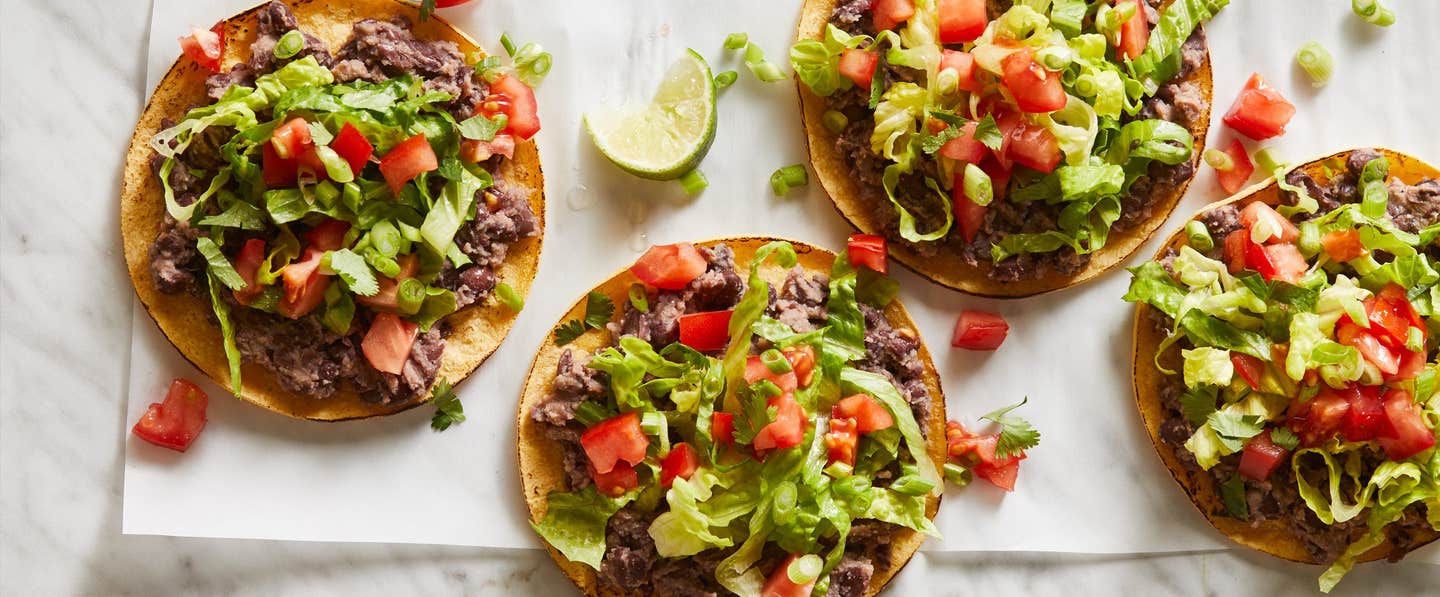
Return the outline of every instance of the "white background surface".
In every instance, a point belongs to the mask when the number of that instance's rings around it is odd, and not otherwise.
[[[776,58],[783,56],[794,9],[751,2],[714,9],[703,3],[597,3],[568,6],[565,23],[544,16],[541,2],[514,4],[487,0],[465,28],[493,46],[501,22],[519,39],[545,42],[559,63],[541,94],[551,224],[537,287],[521,324],[481,374],[461,388],[472,420],[444,434],[430,434],[422,411],[374,424],[320,425],[293,423],[230,401],[216,400],[205,436],[183,457],[169,457],[127,438],[128,426],[172,374],[187,374],[160,340],[148,319],[135,322],[135,361],[126,361],[132,299],[120,262],[113,206],[122,153],[144,97],[145,2],[0,3],[4,63],[0,115],[0,204],[3,208],[0,369],[3,439],[0,587],[40,594],[395,592],[548,593],[563,586],[539,552],[120,537],[120,452],[127,450],[127,506],[134,515],[145,481],[152,528],[132,532],[308,538],[406,541],[398,534],[433,525],[474,545],[519,520],[508,426],[521,370],[564,305],[635,255],[626,249],[643,229],[654,243],[731,232],[786,234],[837,248],[847,230],[816,189],[781,200],[770,198],[764,179],[775,167],[803,160],[792,87],[758,84],[746,74],[722,99],[720,137],[705,167],[713,186],[692,205],[673,204],[674,188],[615,175],[579,137],[579,111],[646,88],[683,46],[695,46],[722,70],[719,45],[725,31],[746,30]],[[939,356],[953,416],[973,416],[1028,393],[1027,413],[1047,435],[1027,464],[1016,495],[970,490],[947,498],[939,520],[955,548],[1092,551],[1107,526],[1113,551],[1156,551],[1171,537],[1203,546],[1222,546],[1157,464],[1128,405],[1122,274],[1052,298],[993,304],[968,299],[902,275],[907,301]],[[1348,2],[1250,2],[1227,9],[1211,29],[1219,102],[1224,108],[1251,68],[1263,71],[1301,107],[1281,146],[1294,156],[1358,144],[1383,143],[1438,162],[1426,62],[1440,53],[1423,26],[1440,20],[1432,3],[1394,2],[1402,21],[1388,30],[1371,29],[1349,17]],[[932,554],[926,557],[930,593],[1108,593],[1118,586],[1166,594],[1306,592],[1318,570],[1239,551],[1227,554],[1131,558],[1081,556]],[[943,349],[951,314],[963,305],[1000,309],[1018,328],[1001,352],[980,358]],[[150,76],[173,60],[174,22],[206,24],[233,11],[201,2],[158,1]],[[1402,594],[1432,589],[1435,567],[1366,566],[1341,586],[1348,591]],[[1294,48],[1312,36],[1332,48],[1340,64],[1335,82],[1316,96],[1308,93],[1289,60]],[[401,474],[443,474],[441,485],[413,488],[408,496],[364,492],[365,485],[399,485]],[[358,445],[394,454],[399,468],[348,459]],[[594,207],[572,212],[565,203],[579,180],[597,197]],[[1185,203],[1191,210],[1216,196],[1211,178],[1203,175]],[[127,412],[121,399],[128,379],[138,394]],[[636,199],[660,205],[635,218]],[[598,57],[599,67],[578,68],[583,56]],[[1089,354],[1088,366],[1058,367]],[[282,533],[260,526],[278,518]],[[1017,524],[1037,520],[1038,534]],[[1083,546],[1036,546],[1042,540]],[[503,426],[482,423],[491,412]]]

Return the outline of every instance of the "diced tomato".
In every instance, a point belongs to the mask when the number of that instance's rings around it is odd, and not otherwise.
[[[189,57],[202,67],[212,72],[220,73],[226,37],[223,22],[215,24],[209,31],[192,27],[190,35],[178,39],[184,54]]]
[[[733,310],[696,313],[682,315],[678,320],[680,342],[698,351],[705,352],[717,351],[725,348],[729,341],[729,333],[728,329]]]
[[[1134,15],[1121,25],[1119,43],[1117,47],[1122,54],[1132,60],[1139,58],[1144,51],[1149,41],[1149,25],[1145,9],[1135,0],[1121,0],[1115,4],[1117,9],[1127,4],[1135,5],[1136,9]]]
[[[1406,459],[1432,447],[1436,442],[1435,431],[1427,427],[1421,409],[1414,401],[1410,393],[1400,389],[1391,389],[1385,394],[1383,402],[1390,433],[1379,437],[1378,440],[1390,460],[1397,461]]]
[[[248,305],[263,291],[263,287],[256,282],[256,277],[265,257],[265,241],[258,239],[248,239],[236,256],[235,269],[245,283],[245,287],[233,291],[233,295],[237,302],[243,305]]]
[[[1020,110],[1031,113],[1046,113],[1055,111],[1064,107],[1068,99],[1062,85],[1060,73],[1050,71],[1033,60],[1034,51],[1027,46],[1006,56],[1002,62],[1002,81],[1011,92]]]
[[[452,7],[467,3],[472,0],[435,0],[435,6],[438,8],[443,8]]]
[[[718,445],[733,445],[734,441],[733,435],[734,431],[734,415],[730,413],[720,412],[712,412],[711,429],[711,435],[714,442]]]
[[[132,432],[138,437],[153,444],[181,452],[185,452],[205,426],[208,397],[196,384],[181,378],[175,378],[162,402],[150,404],[145,413],[132,428]]]
[[[1279,280],[1294,284],[1303,278],[1309,267],[1303,256],[1293,244],[1281,244],[1262,246],[1249,241],[1247,232],[1247,243],[1245,258],[1245,266],[1259,272],[1265,280]]]
[[[272,189],[294,186],[296,182],[298,166],[295,160],[289,160],[281,158],[276,153],[272,144],[267,143],[262,146],[262,180],[267,188]]]
[[[313,146],[313,141],[309,125],[304,118],[295,117],[273,130],[270,142],[278,157],[285,159],[296,159],[309,148]]]
[[[852,233],[848,238],[847,247],[847,255],[852,265],[856,267],[863,266],[881,274],[886,274],[888,270],[886,255],[887,245],[886,239],[882,236],[856,233]]]
[[[791,565],[800,556],[790,555],[770,574],[760,593],[760,597],[808,597],[814,589],[815,581],[802,584],[795,583],[789,578],[788,570]]]
[[[381,275],[377,277],[379,289],[375,295],[371,296],[357,295],[353,298],[356,302],[376,310],[383,310],[394,311],[399,309],[398,296],[398,289],[400,282],[408,278],[414,277],[420,266],[418,254],[396,256],[396,261],[400,268],[400,272],[393,278]]]
[[[1354,384],[1336,392],[1345,399],[1349,406],[1340,430],[1346,440],[1356,442],[1366,441],[1372,439],[1385,430],[1386,418],[1378,387]]]
[[[1348,317],[1342,317],[1336,328],[1336,337],[1338,342],[1343,345],[1355,347],[1367,361],[1374,365],[1385,375],[1392,376],[1399,372],[1400,357],[1394,350],[1386,346],[1369,331],[1362,328],[1350,321]]]
[[[828,451],[827,463],[841,462],[854,466],[859,434],[856,421],[849,418],[832,418],[829,423],[829,430],[823,438]]]
[[[650,439],[643,433],[638,412],[629,412],[612,417],[589,428],[581,434],[581,445],[595,470],[602,473],[608,473],[615,469],[618,463],[634,466],[644,460]]]
[[[912,0],[877,0],[873,5],[872,18],[876,31],[884,31],[894,29],[897,25],[910,19],[915,14],[915,7]]]
[[[538,114],[538,106],[533,90],[518,78],[510,75],[503,75],[491,84],[491,92],[505,96],[510,100],[506,130],[523,139],[530,139],[542,128]]]
[[[1264,373],[1266,367],[1263,361],[1253,356],[1237,352],[1232,352],[1230,358],[1235,369],[1252,389],[1258,391],[1260,386],[1260,380]]]
[[[1223,122],[1238,132],[1254,140],[1263,140],[1283,134],[1285,127],[1296,112],[1295,107],[1276,90],[1269,86],[1258,73],[1253,73],[1249,79],[1229,111],[1223,118]]]
[[[939,37],[942,44],[953,44],[973,42],[983,33],[989,21],[985,0],[938,0],[936,4],[938,21]]]
[[[1223,189],[1230,194],[1234,194],[1243,188],[1245,184],[1254,173],[1255,167],[1242,143],[1237,139],[1233,139],[1230,145],[1222,151],[1229,156],[1233,165],[1231,169],[1226,171],[1217,171],[1217,177]]]
[[[872,397],[863,393],[853,395],[843,398],[836,403],[832,410],[832,418],[848,418],[855,421],[857,432],[863,434],[888,428],[894,425],[893,417],[881,404]]]
[[[696,248],[688,242],[668,245],[654,245],[631,266],[630,272],[646,285],[668,290],[680,290],[707,270],[708,263]]]
[[[317,182],[329,179],[328,170],[320,157],[316,146],[310,144],[294,160],[297,171],[297,177],[309,182]]]
[[[497,133],[491,141],[486,141],[471,139],[462,140],[460,146],[460,157],[468,163],[479,163],[484,162],[497,155],[507,158],[513,158],[515,143],[513,135]]]
[[[1328,386],[1323,386],[1319,394],[1307,402],[1294,402],[1291,407],[1288,422],[1292,430],[1300,436],[1302,446],[1311,447],[1324,443],[1338,431],[1346,419],[1350,406],[1346,399]]]
[[[1020,464],[1027,456],[1023,452],[1012,457],[999,459],[993,462],[982,462],[974,466],[972,470],[976,477],[980,478],[1003,490],[1009,492],[1014,490]]]
[[[330,276],[321,275],[318,270],[313,272],[304,282],[299,285],[299,289],[292,299],[289,295],[289,283],[287,282],[286,296],[282,296],[277,308],[278,313],[290,319],[297,319],[311,312],[324,303],[324,295],[332,281]]]
[[[1017,477],[1020,461],[1026,458],[1024,452],[1005,458],[996,458],[999,434],[976,435],[970,432],[958,421],[948,421],[946,433],[948,454],[952,458],[960,460],[971,468],[975,475],[1007,491],[1012,491]]]
[[[1242,476],[1257,481],[1265,481],[1290,456],[1290,451],[1273,443],[1268,429],[1248,440],[1243,450],[1237,472]]]
[[[358,177],[374,152],[374,147],[353,124],[346,122],[329,146],[348,163],[353,173]]]
[[[850,48],[843,51],[838,62],[839,73],[863,89],[871,88],[873,76],[879,61],[879,53]]]
[[[985,214],[988,210],[988,206],[982,206],[974,202],[964,195],[963,188],[963,173],[956,176],[952,192],[952,204],[954,205],[955,215],[963,239],[968,243],[973,242],[977,233],[983,223]]]
[[[700,464],[698,455],[688,443],[682,442],[673,446],[670,451],[661,461],[661,483],[663,487],[670,487],[676,477],[688,480],[698,469]]]
[[[798,446],[802,442],[807,422],[803,409],[791,394],[787,393],[769,400],[769,405],[776,408],[776,418],[760,430],[751,444],[756,450],[783,449]]]
[[[421,173],[436,170],[438,166],[438,161],[432,147],[422,132],[397,145],[379,161],[379,168],[393,194],[398,196],[405,185]]]
[[[797,346],[785,349],[782,353],[791,365],[799,387],[807,387],[813,379],[813,373],[816,361],[814,348],[807,344]]]
[[[969,310],[963,310],[958,319],[952,338],[952,346],[969,350],[979,350],[992,351],[997,349],[1007,336],[1009,327],[1003,316],[997,313]]]
[[[1358,231],[1351,229],[1329,231],[1321,237],[1323,249],[1329,258],[1338,262],[1345,262],[1368,255],[1368,251],[1361,241]]]
[[[972,93],[981,91],[983,86],[977,77],[973,55],[968,52],[946,49],[942,53],[940,69],[952,69],[956,72],[958,79],[958,88]]]
[[[979,167],[991,178],[995,201],[1003,198],[1007,195],[1009,182],[1012,174],[1012,169],[1004,164],[997,156],[992,155],[980,162]]]
[[[633,489],[638,488],[638,475],[633,466],[625,465],[615,466],[611,471],[604,473],[598,472],[592,463],[587,463],[587,467],[599,493],[613,497],[618,497]]]
[[[1006,137],[1003,148],[1006,159],[1044,173],[1053,172],[1063,157],[1056,138],[1048,128],[1022,121],[1019,126],[1014,127]]]
[[[310,246],[325,251],[332,251],[345,247],[344,238],[350,228],[350,224],[342,220],[332,219],[326,219],[306,232],[306,239]]]
[[[282,281],[285,288],[284,299],[292,303],[298,301],[306,286],[313,276],[318,275],[318,270],[324,251],[310,246],[303,253],[300,259],[293,261],[281,270]]]
[[[1397,372],[1391,376],[1387,376],[1386,381],[1402,381],[1416,378],[1423,372],[1427,364],[1425,351],[1415,352],[1402,350],[1400,362]]]
[[[1250,239],[1250,232],[1242,228],[1231,232],[1225,239],[1223,254],[1229,273],[1236,274],[1243,272],[1246,268],[1246,257],[1248,248],[1254,244]]]
[[[938,153],[947,158],[960,162],[975,164],[978,166],[985,157],[990,154],[990,149],[974,137],[978,124],[974,121],[968,121],[961,128],[962,134],[946,142],[940,149]]]
[[[761,357],[752,355],[747,358],[745,373],[746,384],[753,384],[763,380],[767,380],[773,383],[784,393],[794,392],[798,387],[798,378],[794,370],[778,374],[770,370],[768,366],[762,361]]]
[[[1377,296],[1367,298],[1363,303],[1368,316],[1369,330],[1380,341],[1390,347],[1403,347],[1408,339],[1410,323],[1398,310],[1392,303]]]
[[[1254,201],[1245,206],[1240,215],[1240,222],[1247,229],[1253,229],[1258,226],[1269,233],[1263,241],[1264,244],[1294,243],[1300,235],[1298,227],[1267,204],[1261,201]]]
[[[1405,288],[1396,283],[1392,282],[1382,289],[1378,296],[1383,300],[1389,302],[1396,311],[1409,320],[1412,327],[1418,328],[1424,333],[1428,332],[1425,322],[1408,299],[1407,292]]]
[[[367,360],[376,370],[396,375],[401,373],[410,355],[415,339],[418,334],[418,325],[402,319],[393,313],[382,312],[375,315],[361,343],[362,351]]]

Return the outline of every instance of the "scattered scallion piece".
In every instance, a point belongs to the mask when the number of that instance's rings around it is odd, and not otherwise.
[[[1320,87],[1326,84],[1334,72],[1334,61],[1332,56],[1325,47],[1314,41],[1309,41],[1301,46],[1296,55],[1297,62],[1310,78],[1314,87]]]
[[[701,171],[697,168],[682,176],[679,180],[682,187],[687,194],[693,195],[698,193],[708,187],[708,180]]]
[[[738,78],[738,74],[734,71],[725,71],[718,74],[714,77],[714,82],[717,90],[722,90],[734,84]]]
[[[276,58],[283,60],[291,58],[298,54],[304,48],[305,40],[303,34],[298,30],[290,30],[280,37],[274,48],[274,54]]]
[[[791,372],[792,368],[789,362],[780,351],[773,348],[765,351],[761,355],[761,361],[770,372],[778,375]]]
[[[517,48],[511,39],[509,38],[508,33],[502,33],[500,40],[501,45],[508,55],[513,58],[516,54]]]
[[[1352,9],[1355,14],[1367,22],[1377,26],[1386,27],[1394,23],[1396,18],[1394,12],[1381,4],[1379,0],[1352,0]]]
[[[973,163],[967,163],[964,172],[962,186],[962,191],[967,199],[980,206],[985,206],[992,202],[994,194],[993,183],[989,175]]]
[[[786,79],[785,75],[777,65],[765,59],[764,51],[757,45],[749,42],[746,47],[744,61],[747,67],[761,82],[774,82]]]
[[[1254,154],[1253,159],[1258,168],[1263,172],[1269,174],[1275,174],[1280,169],[1284,167],[1285,162],[1277,152],[1271,148],[1263,148]]]
[[[829,110],[822,115],[822,122],[826,129],[834,134],[840,134],[848,126],[849,122],[848,118],[841,112],[834,110]]]
[[[796,585],[807,585],[815,581],[823,569],[824,561],[818,556],[814,554],[807,554],[797,558],[791,563],[786,572],[789,580]]]
[[[970,470],[958,464],[946,462],[943,467],[944,478],[951,483],[959,487],[967,486],[971,481],[973,476]]]
[[[1208,252],[1214,248],[1213,240],[1206,225],[1199,221],[1192,220],[1186,224],[1185,230],[1188,238],[1189,245],[1198,251],[1203,252]]]
[[[532,42],[524,44],[520,49],[512,54],[513,67],[521,81],[533,88],[540,84],[551,69],[553,60],[551,54],[544,51],[543,46]]]
[[[748,40],[748,34],[744,33],[731,33],[726,38],[723,47],[727,50],[737,50],[746,47]]]
[[[770,178],[772,189],[777,196],[783,196],[792,188],[806,185],[808,181],[808,174],[802,163],[784,167],[775,171]]]
[[[1234,169],[1235,165],[1234,161],[1229,155],[1222,151],[1217,149],[1212,148],[1206,150],[1203,154],[1205,162],[1216,170],[1222,172],[1227,172]]]
[[[631,285],[629,289],[629,302],[633,308],[643,313],[649,313],[648,297],[647,292],[643,284],[637,283]]]
[[[524,305],[524,300],[511,286],[501,281],[495,288],[496,295],[502,304],[513,311],[519,311],[523,309]]]

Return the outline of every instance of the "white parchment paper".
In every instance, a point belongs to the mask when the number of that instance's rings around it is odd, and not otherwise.
[[[766,179],[778,166],[807,162],[794,85],[759,83],[721,43],[729,32],[743,31],[785,67],[800,0],[480,0],[440,13],[496,52],[502,30],[519,42],[540,41],[554,56],[554,69],[539,91],[549,225],[536,285],[510,338],[459,390],[469,420],[441,434],[429,430],[429,406],[381,420],[333,424],[294,421],[239,402],[209,382],[211,422],[189,453],[178,454],[132,439],[127,444],[123,528],[127,534],[532,547],[539,545],[525,522],[515,464],[513,418],[521,380],[537,347],[572,301],[653,244],[750,233],[789,237],[836,249],[850,231],[815,183],[784,198],[773,198]],[[1032,401],[1022,412],[1045,434],[1010,495],[982,483],[947,494],[937,521],[946,538],[926,544],[930,550],[1128,553],[1220,549],[1232,546],[1194,511],[1153,452],[1133,406],[1129,367],[1131,306],[1120,300],[1129,276],[1118,271],[1082,287],[1019,302],[976,299],[935,286],[901,269],[902,295],[942,370],[950,417],[966,420],[1027,395]],[[1440,42],[1426,28],[1440,20],[1440,4],[1391,0],[1400,22],[1384,30],[1354,19],[1347,1],[1234,2],[1210,27],[1216,110],[1211,146],[1230,139],[1218,120],[1251,71],[1261,72],[1300,108],[1286,135],[1271,144],[1297,160],[1347,147],[1381,144],[1440,163],[1433,101],[1440,93],[1426,65],[1440,54]],[[642,181],[622,174],[595,151],[580,127],[582,113],[597,106],[647,98],[664,69],[688,46],[702,53],[715,71],[740,70],[739,82],[721,95],[718,138],[702,167],[711,185],[699,198],[686,198],[677,184]],[[177,375],[205,379],[184,361],[137,306],[131,350],[129,426]],[[254,3],[246,0],[154,0],[147,86],[152,88],[179,53],[175,39],[193,25],[207,26]],[[949,349],[950,329],[961,307],[1000,311],[1013,326],[1005,345],[994,354]],[[1333,51],[1338,69],[1329,87],[1316,91],[1293,62],[1294,49],[1313,38]],[[1221,193],[1208,169],[1204,169],[1164,233]],[[1433,547],[1412,557],[1440,564],[1440,549]]]

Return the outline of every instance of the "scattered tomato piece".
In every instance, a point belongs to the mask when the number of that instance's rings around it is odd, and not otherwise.
[[[382,312],[375,315],[361,343],[362,352],[368,361],[376,370],[400,376],[410,355],[419,328],[417,324],[404,320],[392,313]]]
[[[654,245],[631,266],[630,271],[644,284],[665,290],[680,290],[707,270],[708,262],[694,246],[688,242],[668,245]]]
[[[257,283],[256,278],[265,257],[265,241],[258,239],[248,239],[237,255],[235,265],[236,271],[245,282],[245,287],[233,291],[233,295],[237,302],[243,305],[248,305],[263,291],[263,287]]]
[[[1257,481],[1265,481],[1290,456],[1290,451],[1275,444],[1271,439],[1269,429],[1251,438],[1244,447],[1238,467],[1238,475]]]
[[[179,38],[179,42],[183,52],[200,66],[212,72],[220,73],[226,38],[223,21],[214,25],[209,31],[191,27],[191,35]]]
[[[1264,362],[1257,357],[1237,352],[1231,352],[1231,360],[1235,370],[1253,390],[1259,391],[1260,385],[1260,380],[1263,375],[1266,366]]]
[[[331,148],[346,161],[357,178],[360,174],[374,153],[374,147],[353,124],[346,122],[330,144]]]
[[[855,422],[857,433],[864,434],[893,427],[894,423],[893,417],[881,404],[872,397],[866,394],[855,394],[838,400],[832,410],[832,418],[846,418]]]
[[[619,465],[622,461],[625,465],[634,466],[644,460],[649,440],[641,428],[640,417],[637,411],[621,414],[596,424],[582,433],[580,441],[588,459],[597,472],[608,473],[617,468],[629,468]]]
[[[1020,50],[1007,55],[1002,62],[1002,82],[1011,91],[1020,110],[1029,113],[1048,113],[1064,108],[1068,99],[1062,85],[1060,73],[1050,71],[1033,60],[1034,52],[1026,45]]]
[[[1233,139],[1230,145],[1222,151],[1230,157],[1233,165],[1230,170],[1222,171],[1217,170],[1217,177],[1223,189],[1229,194],[1233,194],[1244,188],[1245,184],[1254,173],[1255,167],[1244,146],[1239,139]]]
[[[1251,230],[1253,239],[1253,229],[1258,226],[1268,233],[1262,243],[1269,245],[1295,242],[1299,236],[1299,231],[1298,227],[1267,204],[1261,201],[1252,201],[1241,210],[1240,221],[1244,227]]]
[[[831,463],[838,462],[853,466],[855,461],[858,439],[857,423],[854,419],[846,418],[832,418],[829,423],[829,430],[823,438],[828,451],[827,465]]]
[[[1229,111],[1223,118],[1224,123],[1236,131],[1254,140],[1263,140],[1281,135],[1296,111],[1293,105],[1276,90],[1269,86],[1258,73],[1253,73],[1249,79]]]
[[[517,77],[509,75],[503,75],[490,85],[492,92],[504,96],[509,99],[506,130],[523,139],[530,139],[542,128],[538,114],[538,106],[534,91]]]
[[[1332,230],[1324,234],[1321,239],[1322,245],[1327,256],[1334,261],[1344,262],[1363,257],[1369,253],[1361,241],[1358,233],[1355,229]]]
[[[791,554],[783,561],[770,574],[760,593],[760,597],[808,597],[814,589],[815,581],[813,580],[807,583],[796,583],[790,579],[788,571],[792,563],[801,556]]]
[[[136,436],[153,444],[181,452],[185,452],[205,426],[208,397],[197,385],[183,378],[175,378],[162,402],[150,404],[145,413],[131,430]]]
[[[952,346],[969,350],[977,350],[992,351],[997,349],[1007,336],[1009,327],[1003,316],[996,313],[968,310],[963,310],[957,322],[952,339]]]
[[[977,77],[973,55],[968,52],[946,49],[942,53],[941,69],[953,69],[958,77],[958,88],[972,93],[981,91],[983,87]],[[973,124],[970,131],[973,135]]]
[[[847,244],[847,255],[852,265],[857,267],[863,266],[881,274],[888,273],[887,254],[887,241],[883,236],[854,233],[849,236]]]
[[[1118,48],[1122,54],[1132,60],[1139,58],[1144,51],[1149,41],[1150,30],[1145,8],[1135,0],[1121,0],[1115,3],[1116,9],[1128,4],[1136,5],[1136,9],[1131,18],[1121,25]]]
[[[1409,458],[1434,446],[1436,442],[1435,432],[1427,427],[1421,409],[1414,401],[1410,393],[1400,389],[1391,389],[1384,395],[1384,409],[1391,434],[1378,436],[1378,440],[1391,461],[1400,461]]]

